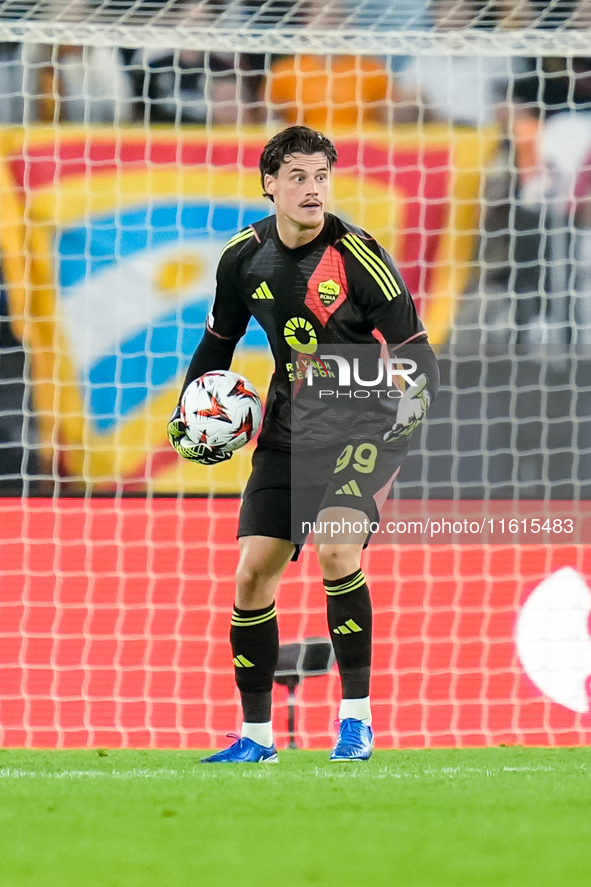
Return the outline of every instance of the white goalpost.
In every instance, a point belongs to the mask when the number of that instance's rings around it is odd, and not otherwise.
[[[309,0],[161,0],[4,0],[0,13],[0,36],[7,41],[57,44],[148,47],[190,47],[214,51],[246,51],[280,53],[308,52],[417,55],[441,52],[453,55],[479,54],[528,55],[534,57],[583,55],[588,49],[588,29],[591,23],[591,10],[586,0],[486,0],[476,3],[465,0],[363,0],[329,0],[321,5]]]
[[[227,636],[237,552],[234,536],[240,494],[250,471],[251,445],[214,469],[180,461],[166,441],[166,424],[213,297],[217,259],[230,236],[270,211],[261,194],[257,160],[269,136],[292,122],[326,131],[339,151],[331,210],[372,233],[391,252],[413,295],[441,363],[443,388],[395,486],[387,513],[405,527],[389,546],[369,545],[365,566],[375,606],[374,708],[377,745],[404,747],[587,743],[591,737],[587,698],[591,557],[586,538],[591,482],[591,273],[591,3],[573,0],[295,0],[1,0],[0,13],[0,741],[4,746],[86,746],[215,747],[237,722],[238,708]],[[320,575],[310,546],[286,574],[279,599],[281,642],[302,650],[327,635]],[[295,734],[302,747],[328,747],[339,694],[331,657],[325,669],[299,669]],[[263,332],[252,322],[232,364],[265,393],[272,366]],[[407,523],[419,513],[435,521],[478,523],[479,532],[409,533]],[[288,701],[285,678],[276,685],[276,728],[287,744]]]

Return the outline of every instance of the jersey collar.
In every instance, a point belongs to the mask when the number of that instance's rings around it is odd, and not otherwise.
[[[329,213],[325,213],[325,221],[321,231],[317,234],[315,238],[302,246],[292,249],[285,245],[279,236],[275,219],[273,219],[272,230],[272,236],[275,244],[283,253],[297,259],[305,256],[312,252],[326,237],[327,231],[332,221],[332,217]]]

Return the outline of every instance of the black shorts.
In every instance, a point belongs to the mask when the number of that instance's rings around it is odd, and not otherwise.
[[[358,510],[366,514],[370,522],[379,521],[379,510],[408,451],[408,442],[378,446],[372,443],[353,441],[309,453],[291,454],[258,446],[253,455],[253,468],[244,493],[240,514],[237,537],[259,535],[292,541],[296,547],[295,560],[306,538],[308,525],[314,522],[321,511],[331,507],[344,507]]]

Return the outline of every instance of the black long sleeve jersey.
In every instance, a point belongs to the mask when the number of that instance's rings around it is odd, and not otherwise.
[[[261,445],[285,451],[291,450],[291,400],[293,391],[305,376],[308,361],[329,345],[374,346],[378,351],[384,342],[396,356],[416,360],[417,374],[425,373],[432,399],[437,394],[439,380],[437,363],[408,290],[389,255],[370,235],[331,214],[326,214],[323,229],[311,242],[295,249],[287,248],[279,238],[274,215],[239,231],[225,246],[218,264],[216,294],[203,337],[191,360],[181,394],[191,381],[212,370],[229,369],[236,344],[245,333],[250,317],[254,316],[266,333],[275,361],[275,369],[267,396],[264,420],[259,440]]]

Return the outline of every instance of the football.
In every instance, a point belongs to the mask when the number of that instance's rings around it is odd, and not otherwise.
[[[234,451],[241,448],[251,440],[259,428],[262,416],[262,404],[256,389],[246,378],[234,372],[224,370],[209,372],[190,383],[184,393],[181,403],[181,418],[186,426],[186,434],[195,443],[203,443],[212,448],[221,447],[228,451]]]

